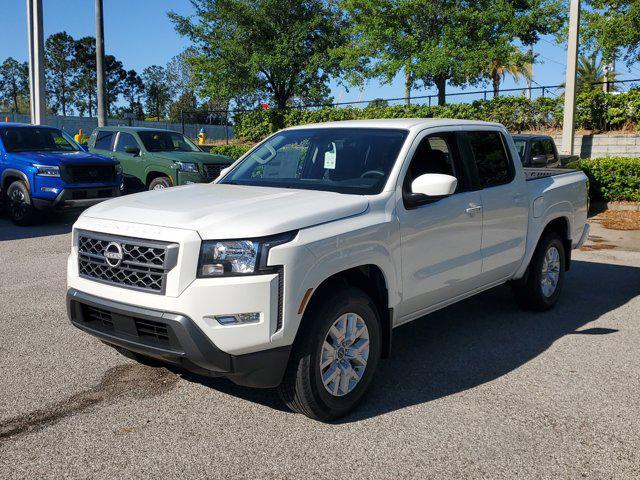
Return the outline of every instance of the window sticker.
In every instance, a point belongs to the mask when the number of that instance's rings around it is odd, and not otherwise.
[[[324,157],[324,169],[328,169],[333,170],[336,168],[336,147],[335,143],[332,143],[332,150],[325,152]]]

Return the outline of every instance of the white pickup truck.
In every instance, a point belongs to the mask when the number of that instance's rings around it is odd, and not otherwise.
[[[277,387],[285,403],[293,410],[323,421],[337,418],[352,409],[368,389],[380,358],[389,356],[393,328],[487,289],[509,282],[522,306],[543,311],[557,302],[570,263],[571,249],[579,247],[587,235],[587,179],[580,171],[523,169],[510,134],[500,124],[440,119],[398,119],[338,122],[289,128],[272,135],[236,162],[212,184],[194,185],[112,199],[86,210],[74,226],[72,252],[68,261],[68,311],[71,323],[134,358],[160,360],[202,374],[227,377],[238,384],[255,387]]]

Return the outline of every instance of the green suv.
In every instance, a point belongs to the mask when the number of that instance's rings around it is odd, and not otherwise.
[[[184,185],[194,183],[211,182],[219,176],[221,169],[226,168],[234,161],[230,158],[225,156],[206,153],[181,133],[167,130],[138,127],[117,126],[95,128],[89,140],[88,147],[90,152],[107,156],[118,160],[122,166],[124,179],[123,183],[125,193],[143,190],[163,189],[176,185]]]

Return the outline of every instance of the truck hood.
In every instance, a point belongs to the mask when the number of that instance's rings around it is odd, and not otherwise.
[[[101,163],[108,164],[113,164],[117,161],[104,156],[82,151],[75,152],[13,152],[8,154],[12,159],[29,163],[41,164],[49,166],[59,166],[63,164],[90,163],[97,164]]]
[[[147,154],[161,159],[171,161],[191,162],[196,163],[196,162],[203,163],[219,163],[232,164],[233,159],[222,155],[212,154],[204,152],[181,152],[178,151],[174,152],[150,152]]]
[[[285,232],[328,222],[363,213],[368,207],[368,200],[365,196],[340,194],[332,192],[218,184],[198,184],[130,195],[104,202],[90,208],[82,215],[91,218],[193,230],[197,231],[203,239],[255,238]]]

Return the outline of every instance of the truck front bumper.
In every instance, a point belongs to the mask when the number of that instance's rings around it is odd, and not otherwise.
[[[211,342],[209,338],[192,319],[183,314],[139,307],[102,298],[70,288],[67,293],[67,309],[70,320],[73,325],[109,344],[175,365],[198,374],[227,377],[235,383],[241,385],[262,388],[274,387],[280,384],[288,362],[291,346],[284,346],[241,355],[234,355],[224,352]]]
[[[65,188],[53,198],[45,198],[33,197],[32,200],[34,207],[40,210],[46,210],[50,209],[59,210],[68,210],[84,208],[88,207],[109,199],[114,198],[120,195],[120,191],[118,187],[112,186],[94,187]]]

